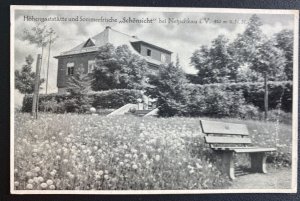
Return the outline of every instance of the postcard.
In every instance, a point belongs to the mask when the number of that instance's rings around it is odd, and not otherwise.
[[[204,194],[227,193],[297,193],[298,103],[298,58],[299,10],[196,8],[69,6],[29,6],[13,5],[11,9],[11,145],[10,189],[12,194]]]

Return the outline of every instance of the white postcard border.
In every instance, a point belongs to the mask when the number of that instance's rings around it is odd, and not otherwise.
[[[126,194],[206,194],[241,193],[297,193],[297,177],[298,155],[298,68],[299,26],[299,10],[259,9],[213,8],[190,8],[186,7],[182,8],[174,7],[126,7],[104,6],[39,6],[17,5],[13,5],[10,7],[11,13],[10,18],[11,22],[10,33],[10,94],[11,101],[10,108],[10,187],[11,194],[121,194],[119,195]],[[15,10],[77,10],[84,11],[82,10],[101,11],[121,11],[128,12],[132,11],[161,12],[181,12],[224,13],[275,14],[281,14],[294,15],[294,44],[293,48],[294,50],[293,73],[293,109],[292,136],[293,140],[292,149],[292,185],[290,189],[227,189],[205,190],[15,190],[14,185],[14,114],[15,116],[14,107],[14,62],[15,18]]]

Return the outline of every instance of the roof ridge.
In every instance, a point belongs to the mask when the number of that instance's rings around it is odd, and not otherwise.
[[[114,31],[122,34],[133,38],[132,35],[127,34],[120,31],[116,30],[112,28],[109,28]]]

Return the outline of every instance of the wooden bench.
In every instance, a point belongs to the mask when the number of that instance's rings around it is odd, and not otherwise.
[[[200,124],[202,131],[205,135],[205,143],[209,144],[210,148],[222,156],[222,171],[229,175],[230,179],[235,179],[235,175],[234,162],[233,157],[234,153],[249,153],[251,161],[251,171],[265,173],[267,173],[266,166],[266,157],[265,153],[275,151],[277,150],[274,148],[267,148],[257,147],[251,146],[251,140],[249,137],[249,132],[246,125],[242,124],[225,123],[221,122],[204,120],[200,120]]]

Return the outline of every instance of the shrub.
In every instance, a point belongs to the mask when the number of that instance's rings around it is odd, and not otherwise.
[[[42,94],[39,97],[39,110],[41,111],[59,113],[70,112],[85,113],[92,106],[99,109],[101,108],[110,109],[115,109],[123,106],[128,103],[136,103],[137,99],[142,97],[140,91],[136,90],[120,89],[112,90],[96,92],[91,92],[85,95],[83,94],[72,94],[74,95],[66,94],[50,94],[46,95]],[[32,95],[26,95],[23,100],[22,111],[25,112],[30,112],[32,107]]]
[[[224,117],[233,117],[246,118],[254,116],[258,116],[258,110],[255,106],[247,104],[243,96],[242,91],[228,91],[221,89],[217,87],[207,87],[205,88],[199,89],[190,88],[190,94],[188,106],[188,114],[191,116],[200,116],[215,117],[219,118]]]
[[[278,122],[283,123],[287,124],[292,125],[292,113],[285,112],[281,110],[272,110],[268,112],[268,121],[275,121],[273,122],[280,121]]]
[[[216,84],[198,85],[192,84],[188,87],[194,90],[206,90],[207,88],[211,88],[215,90],[219,89],[222,90],[234,92],[235,91],[242,91],[243,96],[247,104],[251,104],[257,107],[261,110],[264,110],[264,86],[262,82],[247,82],[243,83],[228,83]],[[271,82],[271,80],[268,84],[269,88],[269,109],[277,109],[279,105],[281,109],[286,112],[292,112],[292,88],[293,86],[291,81]]]

